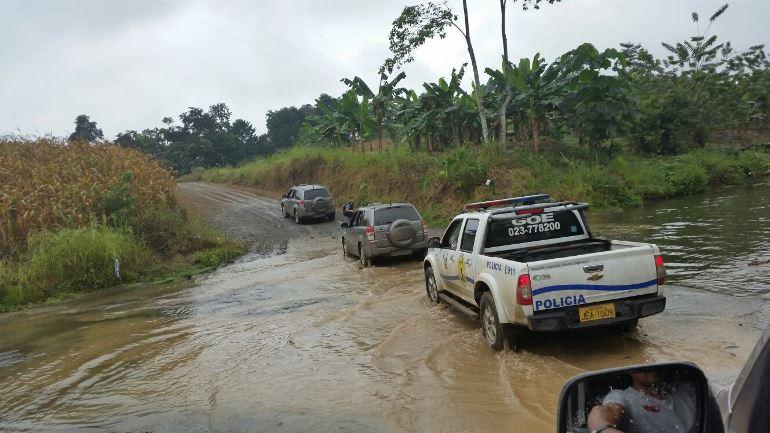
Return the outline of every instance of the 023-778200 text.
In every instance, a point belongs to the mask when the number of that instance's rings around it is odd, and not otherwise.
[[[508,235],[512,237],[520,235],[535,233],[540,232],[556,230],[560,229],[561,225],[559,222],[546,222],[548,223],[543,223],[524,226],[512,227],[508,229]]]

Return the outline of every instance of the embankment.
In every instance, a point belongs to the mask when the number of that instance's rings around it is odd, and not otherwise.
[[[398,201],[409,201],[417,205],[427,220],[433,224],[443,224],[467,202],[546,191],[559,198],[591,202],[594,208],[623,208],[639,206],[649,201],[692,194],[723,185],[750,184],[763,181],[770,176],[770,156],[766,151],[714,150],[699,150],[676,156],[644,157],[630,154],[602,157],[580,149],[570,152],[553,152],[536,155],[524,150],[502,152],[492,147],[479,149],[464,147],[437,154],[413,153],[404,148],[372,153],[353,153],[347,149],[312,147],[295,147],[289,150],[236,167],[197,170],[185,178],[193,180],[250,186],[279,193],[298,183],[320,183],[329,187],[339,203],[351,197],[358,203]],[[491,187],[485,185],[487,178],[492,181]]]

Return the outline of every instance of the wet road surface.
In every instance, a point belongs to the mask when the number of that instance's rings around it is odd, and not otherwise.
[[[240,190],[205,184],[181,184],[182,196],[209,222],[247,241],[255,252],[237,262],[193,282],[169,286],[110,290],[82,299],[0,316],[0,431],[71,431],[89,427],[96,431],[439,432],[554,432],[557,397],[565,379],[585,371],[630,364],[671,360],[691,360],[713,375],[738,371],[770,317],[768,268],[748,267],[745,262],[767,254],[767,238],[755,249],[756,236],[767,236],[767,223],[743,250],[744,263],[713,272],[716,260],[703,267],[708,279],[696,284],[686,275],[671,275],[677,284],[668,286],[669,305],[664,313],[642,320],[637,332],[629,334],[606,331],[571,334],[540,335],[525,340],[522,352],[493,353],[484,343],[477,324],[447,306],[430,306],[426,300],[420,262],[401,260],[359,270],[357,262],[342,258],[337,223],[297,225],[281,217],[277,202]],[[594,230],[621,238],[670,236],[653,241],[677,247],[675,238],[654,227],[667,227],[665,214],[652,210],[663,222],[598,216]],[[740,294],[730,293],[719,274],[750,274],[753,285]],[[698,261],[681,248],[676,262],[686,271]],[[770,193],[766,197],[757,215],[770,215]]]

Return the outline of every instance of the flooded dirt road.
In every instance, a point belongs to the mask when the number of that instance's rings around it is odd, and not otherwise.
[[[718,191],[718,193],[628,213],[594,215],[596,232],[614,237],[658,241],[673,266],[667,311],[642,321],[637,332],[624,335],[609,331],[574,334],[541,335],[525,340],[522,353],[493,353],[484,343],[477,324],[446,306],[430,306],[426,301],[420,262],[398,261],[364,269],[342,258],[336,223],[296,225],[280,216],[277,202],[245,191],[204,184],[181,184],[183,197],[210,222],[247,241],[254,251],[236,263],[187,284],[108,291],[82,299],[0,316],[0,431],[71,431],[89,427],[95,431],[436,432],[554,432],[557,396],[565,379],[583,371],[627,364],[673,360],[693,360],[712,375],[730,374],[741,367],[769,318],[770,266],[748,266],[750,260],[770,258],[770,189]],[[743,216],[755,219],[755,225],[725,222],[736,203],[752,203]],[[697,209],[713,205],[720,207],[712,212]]]

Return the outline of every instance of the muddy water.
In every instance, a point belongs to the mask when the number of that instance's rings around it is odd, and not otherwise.
[[[638,240],[653,239],[663,247],[673,272],[667,311],[642,321],[638,332],[628,335],[605,332],[529,337],[522,353],[493,353],[483,342],[477,324],[445,306],[431,307],[426,303],[419,262],[399,261],[363,270],[341,256],[337,242],[325,224],[312,239],[301,237],[290,239],[284,253],[267,256],[255,254],[199,280],[184,285],[113,291],[59,305],[0,316],[0,431],[70,431],[88,427],[98,431],[144,431],[411,432],[434,431],[475,432],[553,432],[557,395],[565,379],[583,371],[626,364],[672,360],[692,360],[712,374],[730,373],[741,366],[770,315],[765,299],[770,291],[770,265],[747,266],[749,261],[768,257],[770,189],[726,190],[712,195],[673,201],[641,211],[594,215],[597,233]],[[277,228],[288,224],[277,215],[252,209],[247,197],[219,209],[227,215],[242,211],[274,222]],[[755,221],[739,221],[742,205]]]

